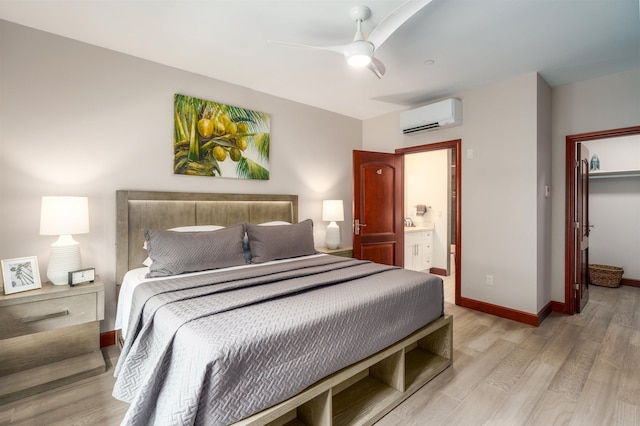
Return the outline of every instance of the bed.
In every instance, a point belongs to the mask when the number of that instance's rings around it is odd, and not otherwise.
[[[312,225],[309,220],[298,222],[297,195],[204,194],[133,191],[117,191],[117,281],[119,285],[117,328],[122,327],[122,350],[117,367],[113,396],[131,404],[122,424],[290,425],[372,424],[452,363],[452,318],[444,315],[442,282],[439,277],[374,263],[316,253],[313,247]]]

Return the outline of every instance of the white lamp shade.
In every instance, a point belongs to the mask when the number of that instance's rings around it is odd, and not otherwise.
[[[42,200],[40,231],[40,235],[59,235],[58,240],[51,244],[47,272],[47,276],[51,283],[58,285],[68,284],[68,273],[82,267],[79,243],[72,238],[71,234],[89,233],[88,204],[88,197],[70,197],[44,196]]]
[[[331,222],[334,221],[344,221],[344,213],[343,200],[323,200],[323,209],[322,220]]]
[[[88,197],[50,196],[44,196],[42,199],[40,230],[40,235],[64,235],[89,233]]]

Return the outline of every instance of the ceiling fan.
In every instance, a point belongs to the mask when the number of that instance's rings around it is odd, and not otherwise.
[[[374,55],[375,51],[404,23],[432,0],[407,0],[386,16],[371,33],[366,39],[361,29],[361,24],[371,16],[371,10],[366,6],[355,6],[350,11],[350,18],[356,22],[356,32],[352,42],[343,45],[329,46],[314,46],[274,41],[269,41],[269,43],[337,52],[343,54],[349,64],[354,67],[368,67],[380,79],[385,73],[385,66]]]

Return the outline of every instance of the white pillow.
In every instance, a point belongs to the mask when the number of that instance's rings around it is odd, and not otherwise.
[[[168,229],[169,231],[182,232],[207,232],[214,231],[225,228],[224,226],[214,225],[193,225],[191,226],[186,226],[176,227]],[[152,260],[148,257],[143,261],[143,265],[148,267],[152,265]],[[143,245],[143,249],[147,250],[146,240]]]
[[[213,231],[225,228],[224,226],[212,225],[196,225],[192,226],[186,226],[171,228],[167,230],[173,231],[180,232],[202,232]]]

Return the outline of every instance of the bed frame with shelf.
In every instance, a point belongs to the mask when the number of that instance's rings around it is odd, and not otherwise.
[[[421,328],[398,342],[367,358],[349,366],[321,380],[288,400],[234,423],[233,426],[289,426],[298,425],[317,426],[372,425],[425,384],[452,364],[453,354],[452,346],[453,318],[445,315]],[[256,223],[278,220],[294,223],[298,222],[298,199],[297,195],[184,193],[122,190],[117,192],[116,282],[118,286],[127,270],[140,266],[146,255],[142,245],[142,229],[166,229],[176,226],[207,224],[229,225],[241,221]]]
[[[282,403],[233,424],[233,426],[295,426],[299,425],[322,426],[372,425],[433,378],[452,364],[452,333],[453,321],[451,316],[444,316],[393,345],[320,381],[299,394]]]

